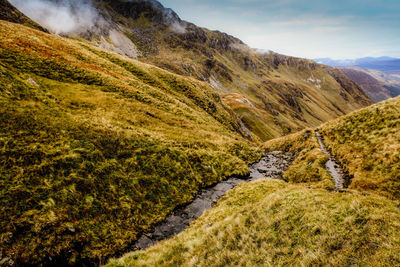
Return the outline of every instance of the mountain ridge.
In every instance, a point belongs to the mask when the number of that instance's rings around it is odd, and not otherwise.
[[[299,59],[274,53],[262,53],[249,47],[240,40],[227,34],[198,27],[192,23],[181,20],[175,12],[162,6],[159,2],[142,0],[126,1],[94,0],[93,4],[98,13],[95,21],[96,25],[85,30],[66,35],[82,37],[102,48],[122,54],[176,73],[210,83],[225,102],[229,106],[255,138],[263,141],[302,129],[310,125],[316,126],[320,123],[372,103],[360,88],[342,75],[332,75],[335,71],[306,59]]]
[[[48,31],[38,24],[27,17],[21,12],[6,0],[0,0],[0,20],[5,20],[10,22],[19,23],[45,32],[49,32]]]

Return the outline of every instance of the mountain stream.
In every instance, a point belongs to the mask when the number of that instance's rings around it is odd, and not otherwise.
[[[244,179],[232,177],[209,188],[201,190],[193,202],[177,210],[166,218],[163,222],[156,226],[151,233],[143,234],[133,245],[133,249],[145,249],[163,240],[179,233],[186,229],[192,221],[199,217],[207,210],[208,210],[228,191],[235,187],[242,182],[248,182],[267,178],[278,179],[282,179],[282,174],[289,166],[293,159],[293,154],[275,151],[268,154],[258,162],[250,166],[250,175]]]

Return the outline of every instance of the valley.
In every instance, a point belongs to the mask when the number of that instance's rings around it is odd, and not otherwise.
[[[282,150],[295,153],[295,160],[282,175],[283,180],[265,179],[240,184],[220,200],[217,205],[191,224],[189,228],[177,236],[144,250],[132,252],[119,259],[111,261],[107,266],[174,266],[267,265],[335,265],[396,266],[400,261],[400,221],[399,198],[396,194],[399,190],[399,132],[400,122],[399,117],[400,97],[375,105],[318,127],[318,132],[322,133],[328,146],[351,178],[349,185],[342,189],[340,185],[335,184],[325,165],[329,158],[319,147],[319,135],[309,130],[267,142],[264,147],[268,151]],[[383,116],[382,122],[390,127],[379,130],[373,127],[369,129],[376,117],[378,109]],[[384,151],[391,157],[380,157],[379,153],[370,153],[370,148],[379,146],[379,144],[392,146]],[[390,167],[375,169],[363,168],[371,161],[385,161]],[[361,135],[348,135],[342,139],[332,138],[332,134],[339,135],[343,131],[364,131]],[[361,121],[358,125],[346,123],[353,120]],[[372,138],[378,133],[382,134],[380,139]],[[385,181],[379,180],[380,175],[387,177]],[[389,168],[392,173],[385,176]],[[366,144],[367,140],[376,144]],[[353,160],[344,159],[345,155]]]
[[[251,48],[239,39],[222,32],[209,30],[183,20],[171,9],[154,0],[88,0],[72,1],[44,0],[43,5],[17,0],[0,0],[0,266],[281,266],[285,265],[396,266],[400,265],[400,96],[396,97],[398,81],[394,73],[356,67],[331,67],[314,61]],[[59,12],[68,17],[69,25],[43,19],[61,17]]]

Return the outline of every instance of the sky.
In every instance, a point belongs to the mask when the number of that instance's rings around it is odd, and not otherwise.
[[[173,9],[182,19],[213,30],[219,30],[239,38],[253,48],[268,50],[288,55],[315,59],[327,57],[335,59],[351,59],[372,56],[370,57],[388,56],[400,58],[400,0],[161,0],[162,5]]]

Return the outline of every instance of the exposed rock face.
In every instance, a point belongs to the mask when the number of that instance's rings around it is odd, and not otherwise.
[[[128,1],[114,0],[95,0],[93,1],[99,4],[107,4],[113,10],[117,13],[125,17],[125,18],[138,19],[142,17],[149,19],[152,23],[159,24],[169,25],[181,22],[179,17],[172,9],[164,8],[158,1],[152,0],[132,0]]]
[[[22,13],[12,5],[6,0],[0,0],[0,20],[5,20],[10,22],[19,23],[33,28],[36,29],[47,32],[47,30],[40,26],[40,25],[33,21]]]
[[[140,56],[140,52],[134,43],[125,35],[119,31],[115,30],[116,29],[111,29],[108,34],[109,38],[109,41],[107,40],[102,36],[99,42],[98,41],[98,46],[104,49],[113,51],[120,54],[136,59]]]

